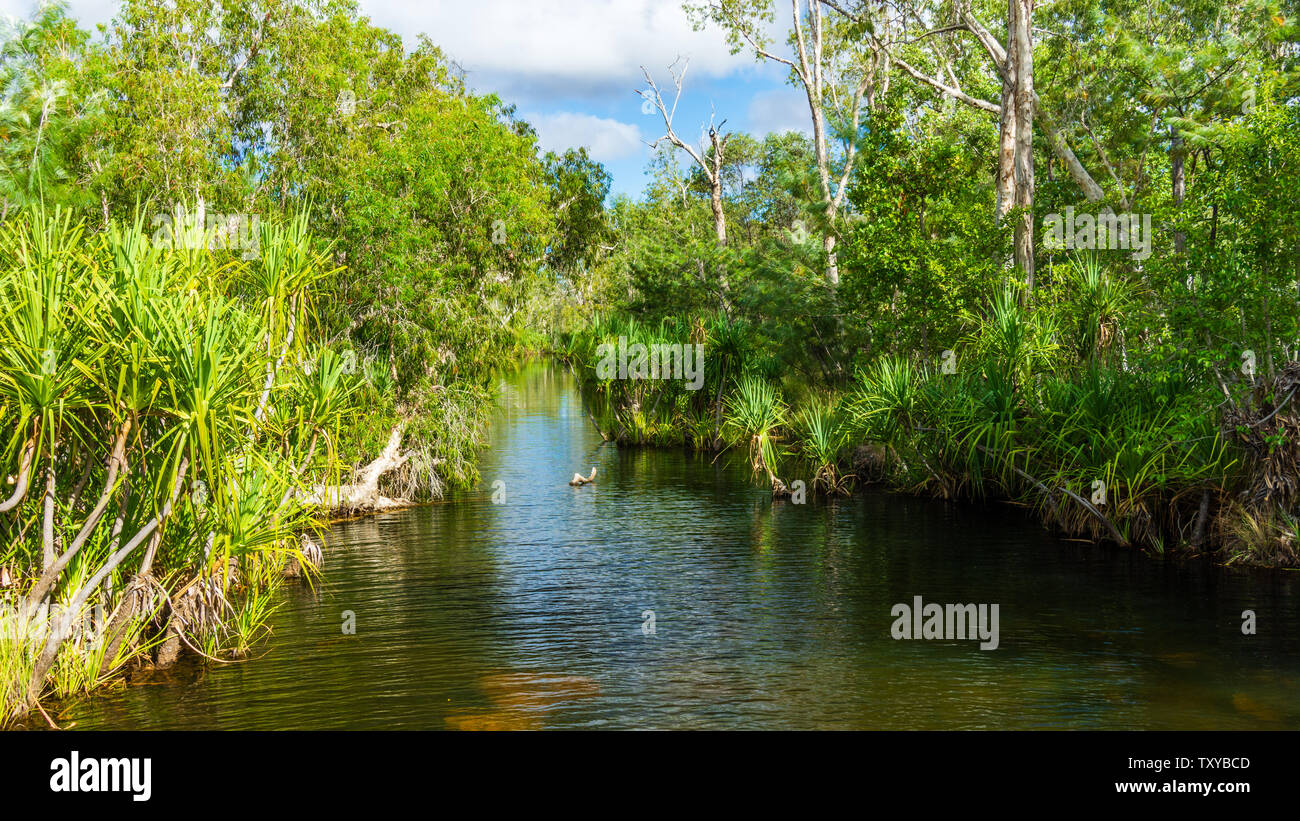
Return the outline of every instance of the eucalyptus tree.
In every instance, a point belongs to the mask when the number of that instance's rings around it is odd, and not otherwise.
[[[915,81],[949,99],[999,117],[999,129],[994,216],[999,223],[1016,210],[1014,259],[1031,289],[1033,282],[1034,127],[1036,122],[1046,134],[1051,150],[1061,159],[1090,202],[1101,199],[1101,190],[1076,156],[1045,109],[1034,85],[1034,0],[1012,0],[1005,5],[1004,36],[999,38],[978,17],[968,0],[961,0],[953,5],[924,2],[878,3],[816,0],[857,25],[869,49],[886,74],[895,67]],[[993,70],[979,65],[970,52],[950,36],[964,33],[973,37]],[[995,88],[999,99],[996,103],[986,98]]]

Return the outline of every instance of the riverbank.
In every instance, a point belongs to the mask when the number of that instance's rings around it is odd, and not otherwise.
[[[474,461],[490,412],[491,392],[476,378],[425,379],[401,392],[384,360],[326,341],[314,315],[332,265],[332,245],[311,233],[305,211],[260,224],[260,257],[247,259],[202,245],[205,236],[161,239],[146,231],[144,213],[95,233],[65,210],[33,208],[0,223],[0,289],[9,311],[0,327],[0,405],[7,428],[8,489],[0,505],[0,724],[40,710],[41,699],[91,691],[132,663],[170,667],[185,652],[213,659],[242,658],[270,630],[269,615],[283,578],[310,576],[323,560],[315,535],[334,514],[393,509],[475,480]]]
[[[1141,369],[1101,356],[1065,364],[1048,349],[1033,353],[1034,319],[1009,299],[993,305],[992,312],[966,339],[964,359],[949,350],[937,364],[886,355],[863,366],[849,385],[831,389],[745,365],[743,347],[718,321],[650,331],[635,323],[599,322],[572,333],[555,351],[579,379],[601,436],[627,446],[686,446],[707,452],[734,448],[746,452],[755,477],[777,496],[846,494],[857,483],[880,480],[895,490],[946,499],[1003,500],[1026,507],[1052,532],[1162,555],[1205,556],[1219,563],[1288,568],[1300,567],[1300,494],[1294,477],[1300,472],[1300,404],[1291,402],[1300,383],[1300,363],[1281,363],[1271,378],[1261,374],[1225,383],[1206,371],[1197,376],[1178,361],[1147,360]],[[703,331],[689,338],[715,357],[697,391],[683,380],[601,374],[599,352],[635,345],[643,356],[687,326]]]

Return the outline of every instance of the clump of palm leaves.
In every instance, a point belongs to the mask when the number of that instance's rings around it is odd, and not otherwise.
[[[970,352],[969,359],[991,381],[997,383],[997,389],[1005,393],[1034,390],[1030,383],[1035,374],[1049,372],[1057,363],[1060,333],[1056,318],[1049,313],[1025,306],[1020,286],[1013,284],[994,292],[982,312],[965,317],[972,328],[963,345]]]
[[[1205,381],[1189,377],[1177,362],[1149,356],[1140,367],[1125,368],[1123,356],[1111,356],[1120,339],[1119,312],[1132,296],[1129,287],[1109,282],[1096,265],[1080,263],[1070,299],[1089,307],[1069,335],[1049,311],[1026,308],[1012,287],[992,297],[982,315],[968,317],[969,330],[954,369],[929,373],[901,357],[882,357],[863,373],[850,405],[855,426],[864,437],[884,444],[898,460],[897,481],[947,497],[994,494],[1035,506],[1053,526],[1070,533],[1163,550],[1170,544],[1201,545],[1206,539],[1208,510],[1219,509],[1235,464],[1213,419],[1199,410],[1207,401]],[[1061,346],[1063,336],[1075,344]]]
[[[787,411],[777,389],[767,381],[757,376],[745,376],[740,381],[735,392],[727,400],[724,427],[736,441],[742,442],[748,447],[748,459],[754,472],[765,474],[770,484],[777,490],[782,486],[775,472],[778,462],[777,439]]]
[[[834,403],[815,399],[794,416],[792,427],[803,458],[813,468],[813,488],[831,494],[847,494],[851,490],[853,477],[851,473],[843,473],[841,467],[850,439],[850,432],[846,416],[841,407]]]
[[[1095,358],[1110,359],[1116,350],[1123,350],[1123,323],[1132,323],[1140,318],[1134,315],[1141,304],[1138,288],[1126,280],[1109,272],[1095,252],[1070,256],[1066,273],[1061,306],[1061,326],[1069,329],[1079,361]]]
[[[234,562],[245,579],[255,579],[254,565],[280,568],[290,553],[283,547],[295,531],[311,525],[316,514],[300,502],[313,479],[335,470],[334,451],[340,420],[354,413],[355,378],[326,355],[312,372],[298,367],[312,347],[313,294],[331,270],[329,252],[307,232],[305,213],[262,224],[260,258],[249,262],[200,242],[178,249],[152,242],[142,214],[95,235],[65,212],[37,207],[0,225],[0,404],[4,473],[16,479],[0,510],[13,577],[14,629],[0,636],[0,691],[8,718],[31,708],[51,684],[61,695],[88,686],[149,645],[146,633],[166,586]],[[91,611],[107,613],[91,642],[71,615]],[[63,616],[44,619],[57,603]]]
[[[885,356],[876,361],[860,378],[860,387],[853,402],[853,411],[858,429],[864,436],[888,444],[896,444],[912,436],[915,427],[921,417],[922,397],[921,391],[923,376],[908,359],[895,356]]]

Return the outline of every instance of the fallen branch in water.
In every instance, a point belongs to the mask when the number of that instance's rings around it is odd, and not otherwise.
[[[358,472],[356,483],[332,486],[319,485],[303,501],[310,506],[323,506],[334,512],[350,513],[358,511],[383,510],[410,505],[409,500],[388,498],[379,494],[379,481],[386,474],[398,469],[408,461],[414,451],[401,449],[405,424],[400,422],[394,428],[382,453]]]

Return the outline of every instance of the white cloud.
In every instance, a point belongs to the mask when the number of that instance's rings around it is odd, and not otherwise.
[[[644,84],[640,68],[644,64],[662,82],[666,66],[680,57],[689,59],[691,78],[717,77],[760,70],[747,55],[731,55],[720,30],[712,25],[695,32],[679,0],[423,0],[360,0],[361,12],[377,25],[399,33],[409,49],[423,32],[466,70],[470,84],[479,91],[495,91],[508,100],[535,102],[574,98],[622,101]],[[109,19],[121,5],[117,0],[69,0],[69,13],[87,28]],[[39,0],[0,0],[0,13],[27,17]]]
[[[95,24],[108,22],[121,5],[117,0],[69,0],[67,12],[70,17],[77,21],[81,28],[94,32]],[[0,17],[8,17],[24,20],[31,19],[41,0],[0,0]]]
[[[800,91],[793,88],[786,87],[759,92],[754,95],[749,105],[747,114],[751,132],[756,135],[789,131],[796,131],[811,136],[810,113],[806,96]]]
[[[678,0],[473,0],[429,0],[415,5],[387,0],[362,0],[362,13],[370,16],[373,22],[400,33],[409,47],[422,31],[468,71],[468,80],[476,89],[497,91],[505,97],[556,98],[632,96],[633,89],[642,85],[641,64],[658,75],[679,56],[690,59],[690,75],[719,77],[750,67],[752,60],[730,54],[720,30],[712,26],[700,32],[694,31]]]
[[[542,113],[534,114],[525,118],[537,129],[541,149],[561,153],[567,148],[586,147],[593,159],[608,164],[635,155],[645,148],[639,128],[635,125],[614,120],[575,112],[557,112],[548,114]]]

